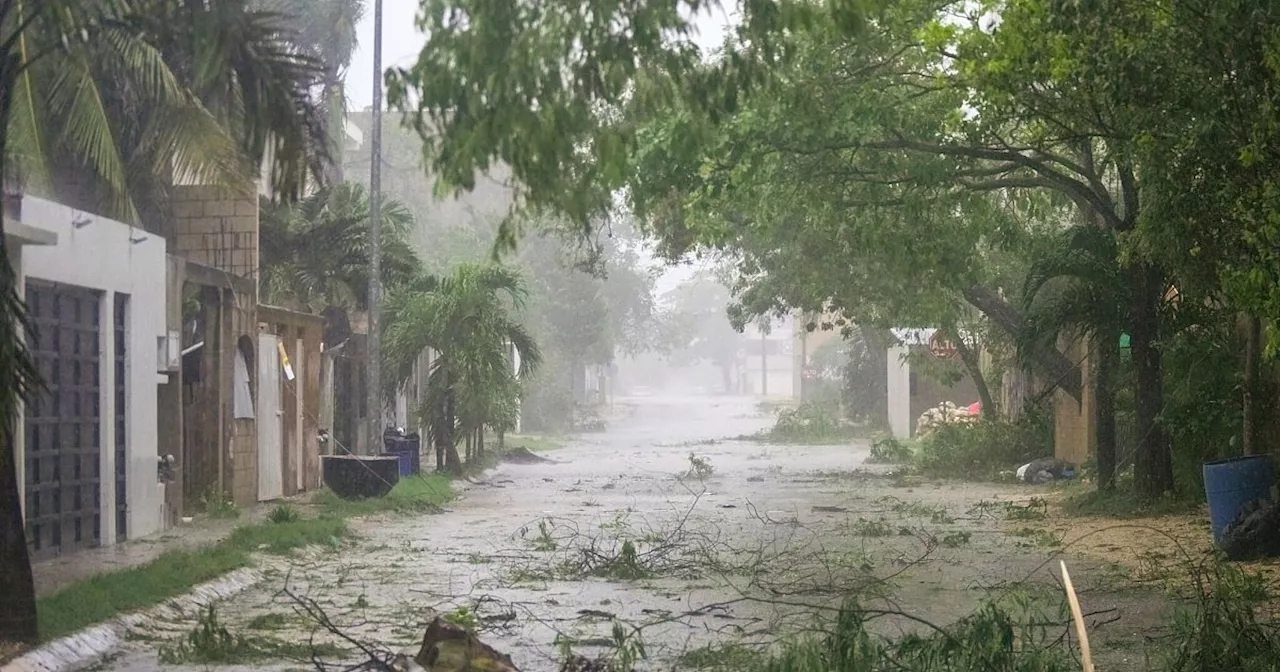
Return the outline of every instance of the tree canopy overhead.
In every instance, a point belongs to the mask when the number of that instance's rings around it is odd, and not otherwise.
[[[506,2],[499,0],[423,0],[417,21],[428,39],[415,64],[387,72],[389,104],[416,113],[407,119],[423,135],[428,166],[446,188],[472,189],[478,176],[498,164],[509,165],[521,204],[535,209],[556,211],[583,226],[610,207],[613,191],[625,185],[636,133],[626,124],[607,123],[616,104],[626,99],[659,103],[673,92],[649,76],[657,71],[690,83],[689,90],[712,111],[735,106],[739,88],[758,73],[752,61],[770,61],[786,49],[780,35],[833,17],[841,25],[856,29],[863,14],[863,0],[827,0],[824,5],[801,0],[743,0],[724,7],[716,0],[683,0],[676,2],[621,0]],[[695,16],[721,7],[740,17],[735,39],[751,53],[750,59],[734,51],[709,70],[692,39]],[[509,221],[502,229],[500,243],[513,245],[517,229]]]

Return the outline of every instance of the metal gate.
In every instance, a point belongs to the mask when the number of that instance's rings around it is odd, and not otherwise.
[[[128,416],[127,393],[127,316],[129,308],[129,295],[116,292],[114,296],[114,313],[113,350],[115,371],[114,382],[114,410],[115,496],[116,535],[118,542],[127,539],[128,502],[127,489],[127,420]]]
[[[101,543],[100,478],[101,419],[100,414],[100,294],[90,290],[28,280],[26,297],[34,335],[29,343],[45,387],[33,390],[25,409],[25,477],[27,536],[33,558],[42,559],[79,548],[96,546]]]

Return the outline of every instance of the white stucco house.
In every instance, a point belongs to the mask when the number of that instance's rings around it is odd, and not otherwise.
[[[166,291],[167,287],[166,241],[152,233],[29,195],[21,200],[20,213],[6,213],[5,232],[8,252],[18,275],[18,291],[26,298],[33,334],[27,341],[45,382],[43,389],[34,389],[18,420],[15,447],[28,541],[35,560],[159,532],[166,524],[164,485],[158,476],[157,385],[167,381]]]

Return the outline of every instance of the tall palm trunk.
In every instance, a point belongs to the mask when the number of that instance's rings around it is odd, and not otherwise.
[[[326,134],[330,143],[330,164],[328,168],[328,180],[330,184],[340,184],[345,181],[344,156],[346,137],[344,125],[346,120],[345,101],[345,93],[343,83],[335,69],[330,68],[326,78],[325,94],[326,118]]]
[[[1097,336],[1097,356],[1094,391],[1095,407],[1095,420],[1096,460],[1098,473],[1097,488],[1102,491],[1113,490],[1117,458],[1117,445],[1115,395],[1115,373],[1118,368],[1120,335],[1117,329],[1101,329]]]
[[[3,211],[0,207],[0,443],[0,529],[0,595],[4,595],[5,608],[0,610],[0,641],[35,643],[38,637],[35,593],[22,512],[14,437],[18,405],[30,366],[21,338],[21,326],[25,323],[22,302],[17,293],[17,276],[11,264],[4,236]],[[7,183],[7,148],[5,131],[9,126],[13,90],[18,77],[18,60],[15,53],[0,54],[0,182]],[[10,18],[0,12],[0,22]]]
[[[450,380],[445,397],[445,432],[448,439],[445,445],[446,454],[445,463],[446,469],[456,475],[463,475],[463,464],[457,449],[457,441],[454,435],[454,429],[456,421],[456,392]]]

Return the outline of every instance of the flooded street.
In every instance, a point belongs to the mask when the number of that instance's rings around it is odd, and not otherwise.
[[[315,605],[345,636],[392,651],[415,648],[432,616],[469,606],[486,643],[511,654],[522,671],[555,671],[565,648],[591,655],[615,649],[614,626],[622,623],[623,645],[641,640],[648,655],[640,669],[680,669],[683,657],[720,641],[766,642],[778,633],[809,625],[813,609],[833,608],[855,596],[865,607],[904,612],[942,625],[964,616],[983,600],[1017,585],[1034,594],[1055,595],[1055,540],[1017,528],[1008,517],[1037,492],[1016,486],[910,482],[893,476],[888,467],[863,464],[869,453],[865,441],[839,446],[782,446],[729,438],[757,432],[772,422],[750,399],[702,397],[625,399],[608,431],[580,436],[562,449],[546,453],[551,463],[503,464],[476,483],[463,484],[449,511],[437,515],[373,517],[352,522],[358,538],[335,549],[312,549],[288,558],[262,557],[263,582],[217,607],[217,617],[232,633],[350,646],[299,611],[300,599]],[[1096,631],[1105,659],[1140,661],[1140,632],[1164,613],[1156,599],[1115,589],[1114,571],[1066,555],[1088,611],[1124,617]],[[156,652],[195,628],[198,614],[174,611],[137,627],[128,649],[103,669],[165,669]],[[875,621],[886,632],[910,625],[903,617]],[[315,668],[306,660],[281,660],[272,669]],[[322,657],[333,663],[361,660],[336,652]],[[231,669],[264,669],[258,664]]]

